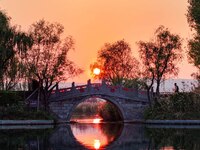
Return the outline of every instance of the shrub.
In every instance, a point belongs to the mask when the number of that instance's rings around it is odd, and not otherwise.
[[[121,121],[122,119],[118,110],[114,105],[108,102],[104,104],[101,108],[99,112],[99,116],[103,118],[104,121]]]
[[[23,99],[19,93],[14,91],[1,91],[0,94],[0,106],[5,106],[3,107],[8,106],[10,106],[14,104],[16,104],[19,102],[17,101],[22,101]]]
[[[92,116],[98,114],[99,107],[98,109],[99,103],[85,102],[83,102],[79,104],[75,109],[73,113],[73,115],[82,116],[80,115]]]
[[[49,119],[53,120],[55,118],[47,112],[41,111],[32,110],[28,110],[24,103],[22,95],[20,92],[12,91],[1,91],[0,94],[0,120],[2,119],[6,120],[11,119],[24,120],[35,119],[33,120],[42,119]]]
[[[183,112],[190,111],[192,109],[193,105],[193,101],[192,94],[188,93],[179,93],[172,95],[170,98],[170,105],[167,107],[171,107],[169,108],[174,112]]]
[[[43,111],[33,111],[19,110],[15,110],[11,108],[0,112],[0,118],[4,120],[39,120],[41,119],[44,120],[42,119],[47,120],[54,120],[54,117],[48,113]]]
[[[153,106],[152,108],[148,108],[145,112],[145,115],[144,115],[146,119],[199,119],[200,117],[200,95],[193,93],[177,93],[172,95],[168,98],[166,98]]]

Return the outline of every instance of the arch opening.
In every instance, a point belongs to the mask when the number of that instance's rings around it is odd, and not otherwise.
[[[92,97],[86,98],[81,101],[75,105],[70,116],[70,120],[71,122],[90,123],[111,122],[116,121],[123,121],[123,117],[122,113],[120,109],[115,103],[110,100],[96,96],[94,96]]]

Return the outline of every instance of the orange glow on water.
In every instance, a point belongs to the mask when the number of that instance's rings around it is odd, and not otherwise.
[[[167,147],[162,147],[161,150],[174,150],[173,146],[165,146]]]
[[[71,121],[74,121],[80,123],[92,123],[97,124],[101,122],[101,120],[104,120],[101,118],[89,118],[87,119],[71,119]]]
[[[94,120],[93,118],[93,123],[97,123],[97,124],[101,122],[99,121],[103,120],[99,118],[95,118]]]
[[[90,149],[100,149],[104,147],[109,144],[113,140],[109,141],[110,140],[105,133],[103,133],[99,125],[101,124],[75,124],[71,126],[72,132],[75,137],[77,140],[79,142],[87,148]],[[80,128],[77,128],[77,126],[80,126]]]
[[[82,123],[80,123],[75,124],[71,124],[71,129],[74,136],[77,141],[86,148],[89,149],[104,149],[116,139],[120,135],[123,128],[121,125],[122,124],[119,124],[116,126],[112,124],[97,124],[89,123],[91,124]],[[110,130],[113,129],[113,131]]]
[[[99,75],[101,71],[99,68],[94,68],[93,73],[95,75]]]
[[[94,147],[95,149],[99,149],[101,145],[100,140],[95,139],[94,142]]]

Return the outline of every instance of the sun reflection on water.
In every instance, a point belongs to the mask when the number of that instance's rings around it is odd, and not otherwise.
[[[163,147],[159,150],[175,150],[173,146],[164,146],[166,147]]]
[[[120,135],[123,128],[124,127],[120,124],[112,125],[114,124],[105,124],[99,123],[101,119],[97,118],[99,119],[96,118],[94,122],[99,122],[97,123],[81,123],[71,124],[71,129],[74,136],[77,141],[84,146],[89,149],[103,149],[105,148],[111,143]]]
[[[99,149],[101,145],[100,140],[95,139],[94,142],[94,147],[95,149]]]
[[[101,123],[99,122],[103,119],[98,118],[94,118],[96,119],[93,119],[93,123],[97,123],[95,124]]]

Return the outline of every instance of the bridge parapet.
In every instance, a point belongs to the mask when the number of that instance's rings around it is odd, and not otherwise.
[[[50,101],[54,101],[58,100],[62,97],[66,99],[67,98],[71,98],[84,96],[91,95],[107,95],[117,97],[121,97],[127,99],[132,99],[136,100],[138,99],[141,101],[147,102],[147,95],[146,91],[142,91],[135,88],[128,88],[120,86],[113,86],[106,84],[103,80],[102,83],[91,83],[91,81],[89,79],[86,85],[77,86],[76,87],[74,82],[72,83],[72,87],[59,89],[58,88],[52,92],[52,94],[50,98]]]

